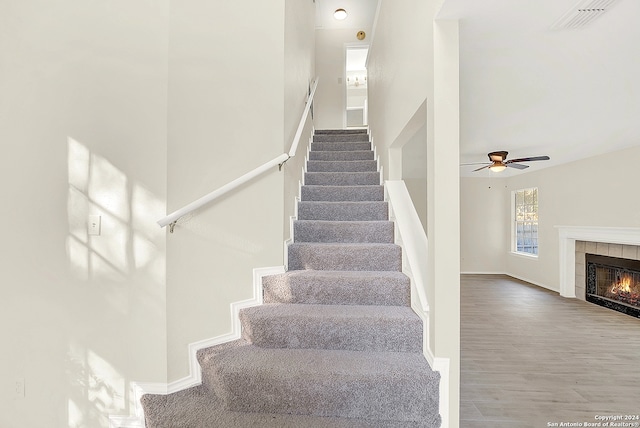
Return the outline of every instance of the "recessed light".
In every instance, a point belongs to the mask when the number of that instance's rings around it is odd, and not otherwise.
[[[334,18],[338,20],[343,20],[347,17],[347,13],[345,9],[339,8],[341,9],[337,9],[334,13]]]

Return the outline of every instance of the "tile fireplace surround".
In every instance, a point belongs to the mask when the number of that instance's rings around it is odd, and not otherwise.
[[[585,253],[640,260],[640,228],[579,227],[573,226],[557,226],[559,231],[560,259],[560,296],[585,300]]]

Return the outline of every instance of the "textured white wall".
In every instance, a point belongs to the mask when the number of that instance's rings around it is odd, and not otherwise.
[[[510,204],[506,180],[496,177],[491,178],[461,178],[460,193],[460,207],[461,215],[460,224],[461,242],[460,255],[461,271],[465,273],[504,273],[506,268],[506,250],[510,237]]]
[[[284,0],[266,3],[258,0],[248,0],[240,2],[213,3],[203,0],[188,0],[172,4],[169,38],[168,209],[172,211],[219,187],[281,154],[283,150],[283,122]],[[187,344],[227,333],[231,330],[229,304],[252,297],[252,268],[282,264],[282,235],[283,177],[276,168],[181,221],[167,242],[167,294],[168,370],[169,382],[188,376]]]
[[[316,30],[316,72],[320,79],[315,108],[315,125],[317,129],[343,128],[346,98],[345,73],[345,46],[367,45],[368,41],[359,42],[355,36],[359,29],[332,29],[328,30],[320,29]],[[341,79],[341,84],[338,79]]]
[[[286,0],[285,5],[285,102],[285,125],[284,152],[288,152],[298,126],[303,111],[305,107],[305,101],[311,80],[315,78],[315,6],[313,2],[302,2],[298,0]],[[295,199],[299,192],[299,183],[302,177],[302,170],[313,125],[312,117],[309,113],[305,130],[302,135],[296,155],[285,164],[283,171],[285,175],[284,212],[284,239],[288,239],[290,234],[290,217],[296,214],[294,209]]]
[[[427,227],[427,133],[426,124],[423,124],[402,148],[402,179],[404,180],[425,232]]]
[[[420,119],[426,121],[428,117],[432,118],[433,86],[433,28],[434,6],[431,1],[392,2],[387,0],[381,0],[380,11],[373,42],[370,48],[368,64],[369,122],[386,176],[392,178],[394,172],[390,171],[387,149],[395,144],[401,146],[406,141],[396,141],[425,100],[429,98],[429,115],[425,115]],[[433,127],[429,125],[428,130],[432,139]]]
[[[310,7],[285,1],[265,2],[254,0],[221,3],[202,0],[188,0],[172,4],[169,53],[168,192],[169,211],[174,210],[276,157],[287,149],[300,116],[305,91],[311,77],[313,52],[304,52],[313,43],[306,34],[303,40],[296,40],[303,24],[309,22]],[[175,233],[168,238],[167,299],[169,381],[175,381],[188,375],[187,344],[225,334],[231,330],[229,304],[252,297],[252,270],[257,267],[283,265],[284,174],[275,168],[180,222]]]
[[[154,221],[164,213],[166,193],[166,38],[168,1],[134,2],[119,0],[107,2],[4,0],[0,20],[0,139],[2,151],[0,220],[4,226],[0,242],[1,302],[0,426],[4,428],[43,427],[108,427],[108,414],[129,414],[132,405],[131,380],[156,382],[166,380],[165,337],[165,235]],[[86,235],[87,214],[102,215],[102,236]],[[25,378],[25,398],[14,397],[15,380]]]
[[[438,357],[450,358],[450,423],[452,427],[458,427],[459,399],[459,204],[458,149],[459,145],[458,84],[458,29],[455,21],[437,26],[434,20],[440,1],[418,1],[394,2],[382,0],[377,24],[368,62],[369,108],[369,122],[374,140],[380,155],[386,178],[396,179],[402,176],[402,151],[405,144],[418,129],[426,125],[427,167],[427,213],[426,218],[429,249],[427,294],[430,306],[430,350]]]

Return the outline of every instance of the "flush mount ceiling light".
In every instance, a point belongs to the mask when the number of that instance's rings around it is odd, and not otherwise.
[[[343,20],[347,17],[347,13],[345,9],[340,8],[340,9],[335,10],[334,14],[334,18],[338,20]]]

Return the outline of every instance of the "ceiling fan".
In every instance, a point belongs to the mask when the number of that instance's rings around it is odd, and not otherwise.
[[[508,153],[507,151],[497,151],[488,153],[488,157],[491,162],[473,171],[474,172],[487,168],[495,172],[499,172],[503,171],[508,167],[519,169],[525,169],[529,167],[528,165],[521,164],[521,162],[539,161],[544,160],[550,160],[549,156],[540,156],[521,158],[509,160],[506,160]]]

